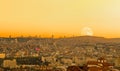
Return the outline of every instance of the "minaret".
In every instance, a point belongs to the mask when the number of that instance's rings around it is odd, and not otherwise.
[[[52,34],[51,38],[54,39],[54,35]]]

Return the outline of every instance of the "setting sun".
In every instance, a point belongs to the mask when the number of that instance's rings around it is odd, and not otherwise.
[[[86,36],[93,36],[93,33],[92,29],[88,27],[84,27],[81,31],[81,35]]]

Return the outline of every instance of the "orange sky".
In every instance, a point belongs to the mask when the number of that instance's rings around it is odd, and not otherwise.
[[[0,36],[8,36],[10,35],[15,36],[19,36],[23,35],[24,36],[33,35],[50,36],[53,34],[56,36],[64,36],[80,35],[82,28],[86,27],[86,26],[91,28],[93,30],[94,34],[94,36],[112,37],[120,37],[120,0],[0,0]]]

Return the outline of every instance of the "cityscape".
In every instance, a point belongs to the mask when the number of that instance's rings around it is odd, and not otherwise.
[[[0,0],[0,71],[120,71],[120,0]]]
[[[120,39],[114,38],[109,38],[90,36],[83,36],[69,37],[59,38],[55,38],[51,36],[51,38],[47,38],[29,37],[23,37],[11,38],[13,37],[5,38],[0,38],[0,65],[1,69],[0,71],[119,71],[120,69]]]

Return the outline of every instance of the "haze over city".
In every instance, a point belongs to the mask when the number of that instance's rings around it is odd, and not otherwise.
[[[51,36],[52,34],[56,37],[65,36],[72,36],[72,35],[76,36],[80,36],[82,31],[81,30],[85,27],[89,27],[92,31],[94,36],[100,36],[110,38],[118,38],[120,35],[120,33],[117,31],[120,31],[119,25],[120,21],[119,19],[120,17],[120,0],[0,0],[0,36],[7,37],[10,35],[13,36],[19,36],[24,35],[22,36],[27,36],[31,35],[32,36],[39,35],[47,37]]]
[[[120,0],[0,0],[0,71],[120,71],[120,35],[119,30],[120,32]]]

